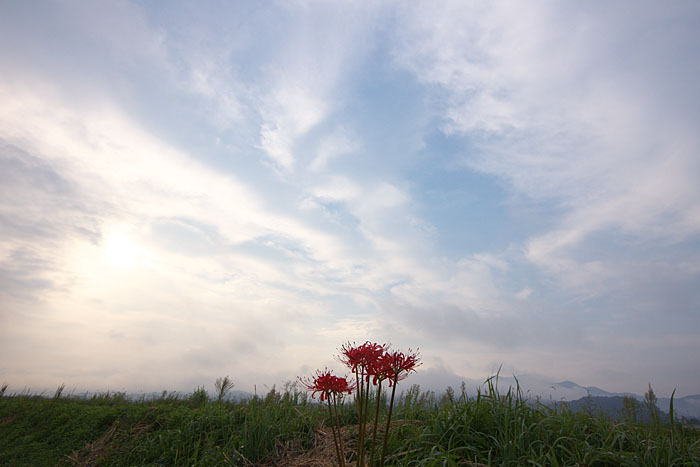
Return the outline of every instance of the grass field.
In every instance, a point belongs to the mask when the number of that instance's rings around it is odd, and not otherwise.
[[[327,407],[319,404],[292,383],[282,391],[272,390],[265,396],[241,401],[218,401],[210,399],[202,389],[188,395],[165,393],[159,398],[131,400],[121,393],[109,393],[87,397],[62,396],[60,391],[52,398],[20,394],[0,396],[0,465],[15,466],[177,466],[256,465],[323,466],[335,463]],[[700,431],[681,422],[641,424],[628,420],[612,420],[601,415],[575,414],[561,408],[553,409],[527,402],[516,389],[500,395],[492,379],[484,394],[469,395],[449,390],[440,397],[414,386],[402,393],[395,408],[388,447],[387,465],[430,466],[530,465],[535,466],[700,466]],[[357,439],[357,413],[350,399],[340,409],[340,422],[348,465],[353,465]],[[380,412],[380,423],[387,414]]]

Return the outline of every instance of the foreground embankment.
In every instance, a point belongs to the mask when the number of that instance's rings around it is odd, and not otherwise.
[[[0,465],[23,466],[70,466],[281,465],[323,466],[335,461],[327,407],[311,399],[294,385],[289,385],[282,391],[271,390],[266,396],[237,401],[212,401],[202,389],[188,395],[165,393],[159,398],[133,400],[120,393],[108,393],[89,397],[61,396],[50,398],[21,394],[0,396]],[[700,465],[700,431],[678,421],[641,424],[626,420],[533,405],[524,400],[516,390],[501,394],[497,391],[471,397],[451,391],[440,397],[414,386],[400,395],[396,406],[388,446],[387,465],[530,465],[641,466]],[[357,444],[357,410],[349,399],[340,409],[340,421],[348,465],[353,465]],[[379,428],[386,417],[383,403],[379,415]]]

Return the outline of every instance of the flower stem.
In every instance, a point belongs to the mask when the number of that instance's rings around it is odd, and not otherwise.
[[[363,467],[366,465],[364,455],[364,447],[366,435],[367,435],[366,430],[367,421],[369,420],[369,416],[370,394],[371,396],[370,387],[370,378],[368,374],[366,377],[365,396],[365,400],[363,404],[363,421],[362,425],[363,439],[363,456],[361,466]]]
[[[342,436],[340,430],[339,418],[338,414],[337,401],[337,397],[334,393],[333,398],[333,403],[335,411],[335,420],[338,433],[339,458],[339,463],[340,467],[345,467],[345,462],[344,451],[342,441]]]
[[[376,443],[377,429],[378,425],[379,411],[381,395],[381,389],[382,381],[380,378],[377,393],[377,401],[376,405],[374,425],[373,429],[372,442],[369,459],[370,466],[374,466],[374,455]]]
[[[363,386],[363,401],[361,411],[360,425],[359,450],[360,454],[358,457],[358,467],[365,467],[365,455],[366,427],[369,413],[370,389],[370,376],[367,374],[362,376],[364,378],[361,383]]]
[[[365,432],[364,427],[365,423],[363,418],[364,412],[364,402],[365,396],[363,374],[360,372],[356,373],[357,389],[359,395],[358,412],[359,410],[358,431],[358,455],[357,466],[364,467],[364,436]]]
[[[340,451],[338,445],[338,440],[336,436],[336,433],[335,426],[332,422],[331,427],[333,436],[334,444],[335,449],[339,464],[339,466],[342,466],[342,460]],[[329,410],[329,414],[333,419],[333,412],[331,406],[330,394],[327,394],[327,398]]]
[[[389,433],[393,407],[396,389],[398,382],[399,375],[397,373],[394,378],[391,397],[389,410],[387,418],[385,433],[381,458],[380,467],[384,466],[385,457],[386,453],[388,438]]]

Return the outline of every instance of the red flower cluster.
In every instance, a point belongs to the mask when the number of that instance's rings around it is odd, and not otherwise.
[[[355,373],[359,376],[366,376],[367,378],[371,375],[375,375],[380,369],[376,366],[382,357],[387,351],[388,346],[386,344],[382,345],[368,341],[359,346],[351,345],[349,342],[341,347],[341,354],[338,359],[352,370]]]
[[[342,346],[339,360],[347,366],[361,379],[369,381],[370,376],[373,377],[372,383],[376,385],[378,381],[388,379],[392,382],[405,379],[411,371],[415,371],[419,361],[418,353],[410,350],[407,354],[396,351],[389,352],[389,345],[385,344],[382,345],[368,341],[359,346],[348,343]]]
[[[389,350],[390,345],[366,342],[360,346],[349,342],[341,347],[338,360],[350,368],[355,377],[355,384],[349,383],[345,377],[335,377],[327,368],[323,371],[318,370],[312,380],[299,378],[302,385],[312,392],[312,399],[319,392],[321,401],[328,401],[329,414],[335,415],[335,424],[331,426],[339,466],[345,467],[345,459],[338,414],[338,403],[345,393],[350,394],[356,390],[356,401],[359,417],[357,465],[365,466],[365,439],[367,423],[370,419],[369,406],[371,397],[375,398],[376,404],[372,434],[371,448],[369,455],[370,464],[374,466],[379,417],[382,398],[382,384],[387,378],[392,389],[384,436],[384,443],[381,454],[380,467],[384,466],[395,395],[398,382],[404,379],[420,365],[418,353],[409,349],[408,353]],[[370,388],[370,376],[373,385],[378,386],[373,392]]]
[[[386,376],[390,379],[390,386],[393,382],[397,382],[406,378],[412,371],[416,371],[416,367],[420,365],[418,354],[410,349],[407,354],[398,351],[388,352],[382,357],[382,370]]]
[[[340,427],[338,413],[338,401],[342,398],[345,393],[350,394],[355,390],[355,385],[349,383],[346,378],[332,375],[328,369],[322,370],[318,370],[312,380],[299,378],[300,383],[309,390],[312,391],[312,399],[317,393],[321,393],[320,400],[328,402],[328,406],[329,414],[335,415],[335,423],[331,425],[338,463],[339,467],[345,467],[345,457],[342,439],[340,435]]]
[[[389,379],[389,385],[392,389],[386,426],[380,466],[384,465],[389,430],[397,382],[404,379],[419,366],[419,353],[409,350],[407,354],[399,351],[389,351],[389,344],[380,344],[367,341],[359,346],[354,343],[348,343],[342,346],[340,350],[339,361],[349,367],[355,375],[357,392],[356,399],[359,415],[358,446],[357,465],[365,465],[364,456],[366,425],[370,415],[368,411],[372,392],[376,400],[371,447],[369,454],[370,464],[373,464],[376,444],[382,388],[382,381]],[[374,392],[370,390],[370,376],[372,384],[379,387]]]
[[[325,371],[318,370],[316,375],[311,381],[302,379],[300,377],[300,381],[303,386],[312,391],[312,398],[315,397],[315,393],[321,393],[320,401],[325,401],[331,394],[336,395],[341,395],[344,393],[351,394],[355,387],[355,386],[349,383],[346,378],[332,375],[330,371],[326,369]]]

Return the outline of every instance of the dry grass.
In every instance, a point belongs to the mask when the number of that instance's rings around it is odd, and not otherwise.
[[[94,442],[88,443],[80,449],[73,451],[70,455],[66,456],[66,461],[71,465],[78,467],[86,467],[94,465],[100,460],[116,452],[121,445],[131,437],[137,437],[150,430],[154,425],[142,421],[133,426],[126,432],[123,430],[119,430],[118,421],[115,421],[105,433],[98,439]]]
[[[337,465],[335,448],[332,431],[330,427],[320,424],[314,431],[315,436],[314,445],[311,449],[303,449],[291,443],[279,447],[277,459],[265,465],[271,467],[329,467]],[[347,467],[357,467],[355,456],[358,436],[358,425],[349,425],[340,428],[345,455]],[[414,420],[398,420],[391,423],[392,429],[398,426],[421,423]],[[387,461],[403,457],[406,453],[399,453],[387,458]],[[380,423],[378,432],[383,432],[386,426]],[[473,464],[473,467],[480,467],[482,464]],[[376,448],[381,451],[381,444]]]

